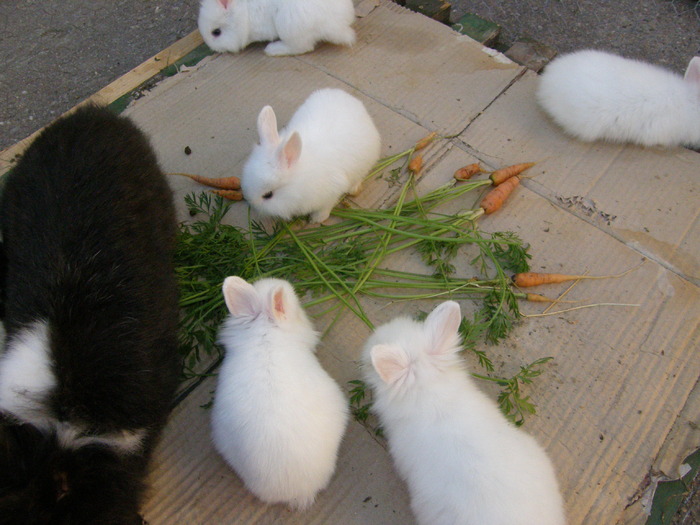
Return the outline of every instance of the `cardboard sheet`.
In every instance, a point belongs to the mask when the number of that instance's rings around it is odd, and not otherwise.
[[[257,44],[236,55],[215,55],[159,84],[125,111],[150,135],[165,171],[219,176],[238,175],[256,137],[255,119],[264,104],[272,104],[282,125],[314,88],[340,86],[363,100],[383,136],[383,156],[405,150],[430,131],[458,135],[435,143],[426,150],[426,166],[419,187],[423,192],[449,181],[456,168],[478,160],[488,168],[539,160],[503,211],[479,220],[485,231],[513,230],[531,245],[532,270],[599,275],[620,273],[648,259],[640,268],[620,279],[581,282],[566,298],[584,303],[627,303],[639,306],[602,306],[545,317],[525,317],[501,346],[482,346],[496,364],[498,376],[512,376],[521,366],[548,355],[554,357],[527,392],[538,407],[538,414],[527,419],[525,427],[548,450],[558,474],[570,524],[644,524],[643,496],[651,471],[674,474],[682,458],[700,445],[700,405],[698,392],[700,332],[700,153],[581,142],[566,137],[536,107],[533,96],[538,78],[496,53],[438,23],[386,1],[365,1],[360,7],[365,15],[357,20],[358,42],[351,50],[325,45],[309,55],[270,59]],[[155,456],[149,496],[142,511],[150,525],[256,523],[408,525],[413,522],[407,489],[395,472],[383,442],[352,420],[342,443],[337,471],[330,485],[307,512],[299,513],[257,502],[213,449],[209,435],[209,412],[203,407],[211,398],[216,378],[205,379],[176,407]],[[359,378],[358,360],[369,329],[347,311],[324,339],[317,355],[326,369],[347,390],[347,381]],[[363,304],[376,325],[400,314],[430,309],[435,303],[384,303],[370,300]],[[383,179],[370,182],[352,204],[365,207],[387,206],[399,190]],[[188,218],[181,197],[199,187],[185,178],[171,177],[182,221]],[[415,253],[393,256],[388,263],[397,268],[418,268],[421,264]],[[244,203],[234,205],[230,220],[245,225],[247,207]],[[544,291],[553,297],[566,288],[560,284]],[[541,309],[524,305],[523,313],[536,315]],[[483,389],[495,397],[498,389],[484,382]],[[466,355],[471,370],[480,372],[475,359]],[[472,208],[473,201],[467,199],[452,205]],[[460,275],[470,275],[467,263],[457,268]],[[475,307],[464,300],[465,313]],[[319,319],[319,330],[330,320]]]
[[[214,55],[194,69],[165,81],[126,111],[152,136],[166,171],[186,171],[214,176],[237,174],[256,139],[255,118],[262,105],[272,104],[283,124],[312,90],[327,86],[343,87],[364,101],[383,135],[383,156],[400,151],[431,130],[461,135],[435,143],[426,152],[426,169],[420,186],[427,190],[448,181],[456,168],[477,160],[492,168],[523,161],[539,160],[504,212],[481,220],[484,230],[514,230],[531,245],[533,270],[615,275],[648,259],[647,263],[622,279],[581,283],[568,297],[575,301],[640,304],[636,307],[603,306],[549,317],[524,319],[502,346],[484,348],[500,366],[499,375],[509,376],[537,357],[555,357],[528,392],[538,405],[538,415],[529,419],[524,427],[545,446],[557,467],[570,523],[643,523],[639,494],[651,469],[672,469],[699,439],[685,421],[697,420],[697,404],[688,404],[699,375],[700,312],[698,226],[699,154],[684,149],[662,150],[603,144],[583,144],[566,137],[539,112],[533,98],[537,77],[499,56],[491,56],[478,44],[426,18],[384,1],[357,22],[359,42],[351,51],[326,45],[302,57],[268,58],[257,45],[237,55]],[[332,483],[310,510],[300,514],[256,501],[212,449],[208,437],[208,413],[199,406],[210,399],[215,383],[209,378],[177,408],[157,455],[152,494],[144,513],[149,523],[411,523],[406,487],[393,470],[386,451],[360,424],[353,422],[343,442],[338,469]],[[347,312],[318,349],[321,361],[341,385],[359,377],[358,360],[368,329]],[[353,204],[368,207],[386,205],[398,189],[381,180],[370,183]],[[415,313],[432,305],[405,303],[392,305],[366,304],[367,311],[377,325],[400,313]],[[185,179],[172,180],[178,198],[197,187]],[[409,254],[391,260],[393,266],[403,268],[417,264]],[[246,207],[240,203],[232,218],[243,223]],[[494,387],[482,386],[495,397]]]

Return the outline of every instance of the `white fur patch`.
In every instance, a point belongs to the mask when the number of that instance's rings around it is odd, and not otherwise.
[[[74,450],[87,445],[101,445],[110,447],[121,453],[133,453],[138,451],[146,435],[146,429],[131,431],[126,430],[98,435],[90,434],[82,425],[58,420],[53,416],[46,404],[46,398],[57,385],[57,380],[53,373],[49,347],[49,330],[46,322],[37,321],[10,340],[0,358],[0,410],[10,415],[21,422],[30,424],[45,432],[55,431],[59,442],[63,448]]]
[[[122,431],[98,435],[93,435],[87,434],[78,426],[65,422],[57,422],[56,429],[58,440],[63,448],[68,449],[75,450],[88,445],[100,445],[112,448],[121,453],[127,454],[137,452],[140,448],[146,433],[146,429],[141,429],[134,431],[122,430]]]
[[[56,385],[56,379],[52,372],[48,344],[48,325],[42,321],[37,321],[10,340],[0,360],[0,410],[7,412],[22,421],[29,423],[46,430],[52,423],[44,402],[45,398]]]

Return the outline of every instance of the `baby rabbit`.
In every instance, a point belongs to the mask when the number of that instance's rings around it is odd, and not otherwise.
[[[568,133],[584,141],[604,140],[614,142],[628,142],[648,146],[673,147],[683,145],[700,148],[700,56],[690,61],[684,78],[658,66],[594,50],[584,50],[558,57],[548,65],[542,75],[536,96],[540,105],[549,116]]]
[[[508,422],[495,404],[474,385],[458,354],[461,348],[458,328],[462,317],[457,302],[447,301],[434,308],[423,324],[407,318],[398,318],[378,328],[366,344],[363,359],[366,381],[373,391],[373,410],[378,416],[388,437],[389,448],[399,474],[406,480],[411,497],[411,507],[419,523],[425,525],[563,525],[565,521],[562,501],[553,469],[548,457],[534,439]]]
[[[263,41],[272,41],[265,47],[265,53],[271,56],[296,55],[311,52],[319,41],[326,41],[336,44],[350,46],[354,44],[356,36],[351,26],[355,18],[353,0],[202,0],[198,18],[199,30],[206,44],[213,50],[219,52],[238,52],[252,42]]]
[[[270,106],[265,106],[259,114],[257,124],[260,143],[254,147],[243,168],[241,187],[246,200],[260,214],[289,220],[297,216],[311,214],[310,221],[314,223],[325,221],[344,193],[358,193],[364,178],[379,159],[381,144],[379,132],[361,101],[340,89],[325,88],[312,93],[293,115],[286,128],[278,133],[275,113]]]
[[[219,340],[227,351],[219,373],[211,421],[213,442],[218,451],[257,497],[268,503],[286,503],[294,509],[305,509],[313,503],[317,493],[327,486],[335,469],[338,449],[348,420],[347,402],[338,386],[322,368],[314,355],[318,337],[297,298],[292,287],[287,281],[271,278],[259,280],[253,285],[238,277],[227,277],[223,285],[224,298],[231,315],[220,329]]]
[[[43,524],[118,525],[142,523],[138,515],[149,457],[170,410],[179,375],[180,360],[177,352],[178,294],[172,259],[177,228],[171,193],[146,137],[132,122],[105,109],[89,105],[53,123],[40,134],[8,175],[0,206],[0,224],[4,241],[2,288],[6,345],[0,359],[0,524]]]

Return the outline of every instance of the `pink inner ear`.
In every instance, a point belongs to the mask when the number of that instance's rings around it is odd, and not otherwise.
[[[459,337],[458,332],[461,321],[461,313],[459,304],[454,301],[447,301],[437,306],[428,316],[425,322],[425,326],[431,342],[431,346],[428,352],[431,355],[447,355],[458,350]]]
[[[225,10],[226,9],[227,9],[231,1],[232,0],[219,0],[219,2]]]
[[[392,385],[403,382],[410,373],[410,361],[404,350],[398,344],[380,344],[373,347],[370,352],[371,361],[380,378],[388,385]]]
[[[251,316],[256,316],[260,310],[260,301],[256,291],[253,286],[239,277],[233,276],[225,278],[223,285],[223,293],[225,301],[230,313],[234,316],[238,317]]]
[[[283,289],[279,288],[274,294],[273,299],[273,307],[276,315],[275,316],[279,319],[284,319],[286,316],[286,310],[284,300],[284,296]]]
[[[283,158],[285,162],[287,167],[291,167],[298,161],[301,151],[302,146],[301,139],[299,133],[294,132],[289,138],[284,146],[283,151]]]
[[[272,107],[270,106],[265,106],[259,113],[257,121],[258,132],[261,144],[268,144],[276,148],[280,141],[277,127],[277,123],[276,116]]]

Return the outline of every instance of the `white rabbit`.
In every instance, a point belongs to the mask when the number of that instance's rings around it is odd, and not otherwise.
[[[295,55],[311,52],[319,41],[327,41],[335,44],[351,46],[355,42],[356,36],[351,26],[355,19],[353,0],[202,0],[198,18],[199,30],[206,44],[213,50],[219,52],[238,52],[252,42],[271,41],[265,48],[265,53],[272,56]]]
[[[458,354],[461,348],[458,330],[461,318],[459,305],[452,300],[441,304],[421,323],[405,318],[398,318],[378,328],[366,343],[364,355],[365,379],[374,392],[373,410],[378,416],[388,438],[389,448],[399,473],[407,482],[411,498],[411,507],[419,523],[425,525],[561,525],[565,523],[562,499],[550,460],[533,438],[509,423],[492,400],[486,397],[475,385]]]
[[[313,92],[297,110],[284,130],[278,133],[275,113],[270,106],[264,107],[258,117],[257,125],[260,143],[255,145],[243,168],[241,186],[246,200],[260,214],[289,220],[294,217],[309,214],[311,222],[323,222],[344,193],[358,193],[364,178],[379,159],[381,144],[380,135],[372,119],[361,101],[341,89],[326,88]]]
[[[219,341],[227,350],[219,374],[212,415],[212,434],[215,447],[257,497],[268,503],[287,503],[292,508],[303,509],[312,504],[318,491],[326,488],[335,469],[338,448],[348,420],[347,402],[339,387],[320,365],[314,354],[318,338],[289,282],[277,279],[261,279],[253,285],[238,277],[227,277],[223,285],[223,293],[230,315],[220,330]]]
[[[700,148],[700,56],[690,61],[684,78],[658,66],[594,50],[584,50],[560,56],[547,65],[541,77],[537,93],[537,100],[546,113],[568,133],[584,141],[604,140],[614,142],[628,142],[648,146],[662,146],[671,147],[683,145]]]

